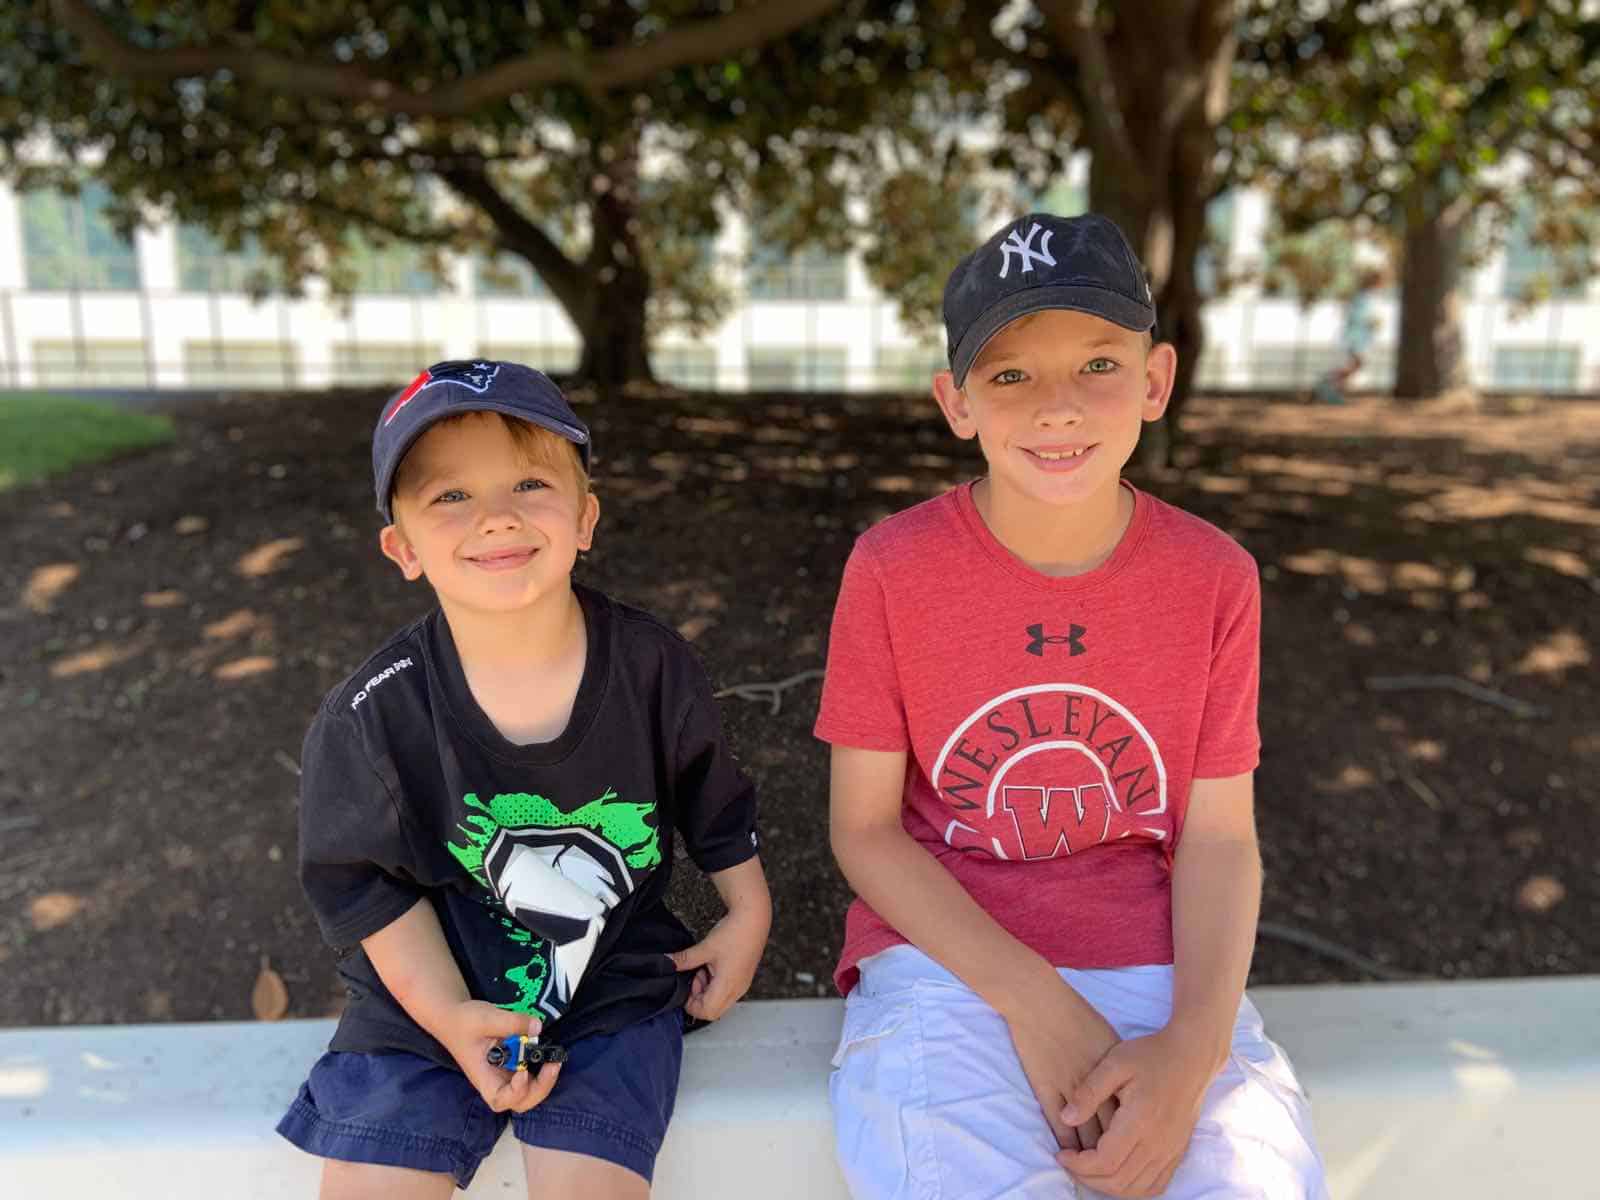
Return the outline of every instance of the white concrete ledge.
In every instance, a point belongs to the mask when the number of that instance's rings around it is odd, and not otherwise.
[[[1252,992],[1274,1038],[1287,1048],[1307,1088],[1336,1200],[1410,1200],[1427,1193],[1456,1199],[1600,1195],[1587,1145],[1600,1107],[1600,976],[1463,983],[1265,988]],[[188,1196],[242,1200],[314,1197],[320,1164],[276,1137],[272,1127],[331,1034],[331,1021],[0,1030],[0,1196],[8,1200],[168,1200]],[[678,1111],[658,1168],[656,1196],[713,1200],[720,1196],[821,1200],[845,1195],[833,1158],[825,1082],[840,1018],[839,1001],[749,1002],[689,1041]],[[523,1196],[520,1156],[505,1138],[467,1196]]]

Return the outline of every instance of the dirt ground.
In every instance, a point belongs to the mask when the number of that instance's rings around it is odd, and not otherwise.
[[[1244,398],[1196,401],[1177,468],[1138,481],[1232,531],[1263,565],[1264,627],[1259,808],[1267,884],[1253,983],[1373,978],[1368,970],[1285,937],[1322,938],[1392,972],[1467,977],[1600,971],[1600,689],[1591,656],[1600,641],[1600,403],[1551,401],[1409,408],[1369,400],[1335,410]],[[332,956],[321,944],[294,875],[296,760],[305,723],[324,692],[428,601],[378,557],[368,477],[373,393],[235,397],[176,407],[177,443],[0,496],[0,1025],[247,1018],[264,961],[286,983],[290,1016],[327,1015],[338,1003]],[[595,428],[604,519],[581,577],[673,620],[702,650],[718,686],[781,680],[821,666],[836,578],[858,530],[975,472],[978,459],[944,432],[929,402],[875,398],[666,396],[579,405]],[[755,996],[825,995],[848,895],[825,844],[826,751],[809,736],[819,685],[807,679],[770,702],[728,697],[729,735],[761,788],[765,845],[778,916]],[[1446,676],[1489,691],[1376,690],[1374,678]],[[715,898],[683,870],[676,891],[691,923],[711,920]]]

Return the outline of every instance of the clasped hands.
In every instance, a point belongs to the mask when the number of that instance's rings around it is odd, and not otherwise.
[[[1041,995],[1006,1018],[1021,1064],[1060,1147],[1057,1160],[1078,1182],[1115,1197],[1153,1197],[1165,1190],[1186,1151],[1216,1065],[1192,1038],[1173,1025],[1147,1036],[1121,1040],[1104,1018],[1062,981],[1054,995]]]

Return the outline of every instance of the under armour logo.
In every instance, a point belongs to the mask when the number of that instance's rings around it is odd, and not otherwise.
[[[1025,272],[1033,269],[1033,262],[1038,261],[1053,267],[1057,261],[1049,254],[1048,247],[1053,231],[1046,231],[1038,249],[1034,251],[1032,244],[1034,237],[1040,232],[1041,226],[1035,222],[1024,239],[1015,228],[1001,245],[1003,260],[999,278],[1007,277],[1012,254],[1018,255],[1022,261],[1021,271]]]
[[[1065,644],[1070,646],[1070,656],[1076,656],[1085,652],[1086,647],[1081,640],[1086,631],[1085,627],[1070,623],[1068,635],[1045,636],[1042,622],[1027,626],[1026,631],[1031,640],[1026,649],[1028,653],[1043,657],[1045,644]]]

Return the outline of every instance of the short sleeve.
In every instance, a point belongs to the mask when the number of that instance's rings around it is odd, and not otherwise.
[[[819,715],[814,729],[815,737],[830,743],[880,751],[907,750],[909,743],[904,707],[894,658],[885,592],[868,550],[859,540],[845,566],[833,617]]]
[[[1259,764],[1260,741],[1258,719],[1261,596],[1258,575],[1251,560],[1248,568],[1229,576],[1221,592],[1214,620],[1212,657],[1207,682],[1205,705],[1194,774],[1195,778],[1223,778],[1251,771]]]
[[[712,873],[738,865],[758,853],[756,792],[753,784],[740,768],[722,732],[720,713],[704,671],[696,658],[691,664],[686,684],[687,704],[677,736],[674,758],[674,789],[676,822],[689,855],[703,872]]]
[[[323,708],[307,733],[302,754],[299,865],[301,881],[326,941],[335,948],[349,947],[383,928],[413,907],[426,890],[414,882],[412,857],[393,795],[371,763],[357,726],[347,718]]]

